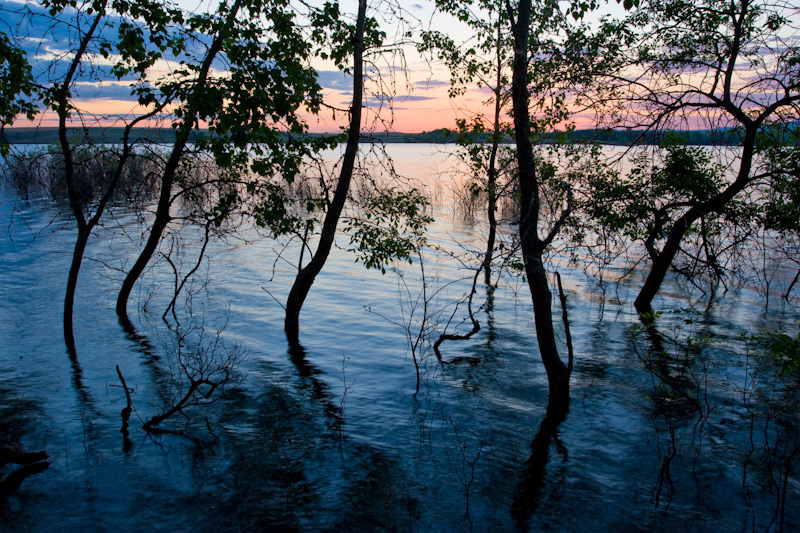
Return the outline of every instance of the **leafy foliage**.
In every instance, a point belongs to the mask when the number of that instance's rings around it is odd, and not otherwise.
[[[406,260],[411,263],[411,255],[420,251],[426,240],[423,234],[427,225],[434,220],[424,213],[429,201],[417,188],[405,192],[392,188],[380,193],[366,202],[363,218],[348,218],[345,223],[347,230],[351,232],[350,244],[357,244],[356,248],[349,250],[358,253],[357,261],[362,261],[366,267],[379,269],[385,274],[387,264],[395,260]]]
[[[587,219],[580,220],[580,224],[586,224],[585,230],[600,235],[610,235],[641,243],[652,260],[659,259],[663,245],[686,210],[719,194],[725,187],[725,168],[715,158],[715,153],[708,149],[687,146],[672,139],[654,151],[643,149],[632,157],[632,169],[622,178],[615,172],[597,173],[590,176],[586,196],[591,199],[586,206]],[[726,266],[757,227],[761,218],[759,206],[743,196],[732,199],[718,210],[702,214],[685,232],[680,249],[683,255],[676,258],[674,266],[691,278],[703,270],[716,279],[722,279],[727,271]]]
[[[780,334],[773,337],[769,340],[770,356],[780,364],[783,371],[786,375],[796,375],[800,370],[800,332],[795,337],[785,334]]]
[[[22,113],[30,120],[34,118],[36,111],[34,100],[37,90],[33,80],[32,71],[23,51],[14,45],[5,33],[0,32],[0,156],[8,156],[8,146],[4,141],[1,135],[3,127],[13,125],[15,118]]]
[[[800,234],[800,149],[798,142],[800,134],[795,127],[789,130],[775,131],[762,146],[763,162],[763,170],[769,177],[767,185],[762,192],[762,196],[766,201],[765,210],[765,228],[784,233]]]
[[[668,231],[675,214],[693,202],[707,197],[717,191],[721,184],[722,168],[711,160],[711,155],[702,149],[675,144],[670,144],[650,155],[647,151],[642,151],[633,157],[633,165],[629,173],[621,179],[615,173],[595,175],[593,181],[588,184],[591,192],[587,195],[596,201],[587,207],[590,216],[613,231],[621,231],[634,240],[658,240]]]

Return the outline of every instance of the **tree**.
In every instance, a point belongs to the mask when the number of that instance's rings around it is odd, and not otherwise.
[[[542,238],[540,231],[543,185],[542,164],[535,156],[532,135],[564,119],[565,110],[558,105],[545,110],[544,118],[535,123],[531,121],[531,96],[546,97],[552,82],[548,77],[557,73],[531,59],[531,54],[547,54],[549,45],[540,39],[541,34],[531,34],[531,27],[538,27],[540,31],[558,26],[560,16],[551,5],[539,5],[537,17],[534,22],[531,0],[520,0],[515,11],[508,3],[505,16],[511,27],[514,40],[514,52],[511,94],[514,123],[514,136],[517,152],[520,205],[519,236],[525,271],[533,303],[538,345],[548,379],[551,404],[565,407],[569,401],[569,380],[573,366],[572,349],[567,363],[560,358],[555,336],[552,315],[552,298],[544,259],[544,255],[573,209],[573,193],[566,183],[561,212]],[[556,104],[560,101],[556,95]]]
[[[415,21],[398,2],[391,0],[372,4],[360,0],[354,25],[338,21],[338,4],[325,4],[327,12],[334,8],[337,19],[327,22],[329,38],[317,53],[322,59],[332,59],[338,69],[353,76],[352,98],[348,112],[347,141],[342,159],[334,168],[338,168],[338,178],[334,186],[326,181],[323,172],[319,176],[319,195],[312,195],[306,202],[310,212],[305,224],[298,272],[287,299],[285,310],[285,330],[291,350],[296,353],[302,352],[299,340],[299,314],[317,275],[321,272],[332,248],[340,218],[345,217],[351,222],[370,209],[372,197],[382,198],[381,185],[367,172],[363,198],[355,198],[359,194],[351,194],[351,187],[361,154],[358,147],[365,131],[370,131],[369,122],[388,128],[393,116],[392,105],[396,57],[403,61],[403,46],[412,33]],[[392,177],[397,177],[385,153],[376,146],[375,140],[371,139],[369,155],[376,155]],[[307,264],[303,265],[303,252],[313,237],[318,238],[316,248]],[[315,212],[319,209],[325,212],[318,235],[313,234]],[[386,40],[387,34],[381,23],[394,28],[397,33],[397,40]],[[316,28],[322,26],[319,14],[311,13],[312,25]],[[343,212],[349,202],[357,213],[351,216]],[[383,17],[381,22],[373,16],[367,16],[368,9]],[[382,73],[382,59],[389,67],[389,75]],[[402,259],[408,256],[397,253],[386,259]],[[414,206],[420,210],[424,205],[419,203]],[[352,65],[347,61],[352,54]],[[368,102],[378,102],[373,107]],[[378,249],[379,254],[388,250]]]
[[[180,68],[162,81],[161,91],[175,91],[177,104],[174,110],[176,137],[161,175],[161,187],[154,219],[146,243],[124,280],[117,299],[117,313],[126,329],[132,327],[127,312],[127,304],[132,288],[158,248],[162,236],[173,217],[171,210],[176,199],[193,194],[209,185],[217,190],[215,203],[206,213],[218,228],[248,195],[249,209],[259,223],[277,231],[287,231],[296,220],[287,216],[284,196],[278,187],[266,179],[278,175],[290,183],[299,171],[303,156],[327,145],[327,140],[309,141],[306,137],[307,127],[297,114],[302,107],[314,113],[320,105],[320,89],[313,69],[306,63],[311,46],[295,23],[296,13],[286,0],[237,0],[231,4],[222,1],[216,13],[196,14],[187,19],[185,27],[196,43],[210,42],[207,48],[184,50]],[[231,178],[222,182],[191,183],[184,179],[181,167],[191,133],[203,123],[208,123],[209,135],[197,142],[196,150],[211,157]],[[221,63],[228,72],[216,74],[213,67]]]
[[[508,103],[509,67],[508,53],[512,46],[503,32],[504,24],[501,16],[503,8],[500,2],[485,2],[483,6],[485,13],[475,14],[465,8],[447,7],[454,12],[475,31],[469,46],[459,46],[448,36],[438,31],[426,32],[419,48],[423,51],[432,50],[446,63],[451,73],[450,97],[454,97],[465,92],[470,85],[491,89],[492,97],[487,103],[492,107],[492,115],[487,117],[482,113],[471,110],[463,110],[473,116],[456,121],[456,143],[462,148],[459,157],[474,174],[469,193],[476,197],[486,197],[486,216],[489,223],[489,232],[486,239],[486,248],[481,265],[487,285],[491,285],[492,265],[497,234],[497,210],[500,199],[513,190],[513,179],[507,171],[514,154],[506,152],[501,146],[512,132],[512,127],[502,115]]]
[[[48,73],[65,74],[48,80],[41,89],[44,105],[52,107],[59,119],[59,147],[71,208],[79,228],[65,296],[64,328],[66,345],[74,354],[73,303],[80,268],[87,241],[114,197],[117,186],[141,152],[130,139],[134,127],[172,119],[176,139],[161,162],[155,164],[160,187],[155,215],[145,246],[123,281],[116,309],[125,328],[132,327],[127,315],[127,304],[131,290],[158,247],[164,231],[175,218],[170,209],[179,199],[188,207],[185,216],[210,228],[220,228],[234,210],[243,206],[262,224],[281,232],[297,221],[287,213],[281,188],[267,179],[278,174],[290,182],[298,172],[303,155],[330,144],[326,139],[308,141],[305,124],[295,114],[301,106],[315,112],[320,101],[314,70],[306,63],[310,46],[294,23],[295,11],[285,0],[221,2],[218,12],[187,15],[169,4],[157,1],[135,3],[95,1],[80,4],[59,0],[46,0],[41,6],[31,5],[21,9],[29,19],[48,19],[47,27],[71,32],[72,51],[56,60]],[[140,114],[128,114],[120,146],[92,152],[75,146],[70,129],[74,124],[101,123],[104,118],[81,111],[74,101],[76,86],[88,82],[103,84],[110,78],[126,83],[138,100]],[[10,49],[8,75],[20,76],[15,95],[26,94],[27,88],[22,52],[11,54],[14,50],[4,39],[2,47]],[[195,165],[186,156],[191,152],[196,160],[213,160],[219,169],[202,176],[192,170]],[[161,59],[171,59],[176,66],[151,83],[151,68]],[[196,141],[191,151],[187,147],[194,131],[205,121],[210,134]],[[5,99],[9,113],[30,110],[24,100]],[[81,178],[100,167],[103,179],[86,182]],[[2,120],[7,124],[14,118],[10,114]]]
[[[488,117],[470,110],[464,110],[475,115],[456,121],[456,142],[462,149],[459,156],[476,176],[470,184],[470,194],[479,197],[486,195],[486,213],[489,226],[482,267],[486,284],[490,285],[497,230],[496,214],[500,198],[511,189],[512,178],[508,178],[504,184],[500,180],[514,154],[504,154],[501,145],[512,132],[512,126],[501,117],[508,101],[508,49],[512,47],[508,40],[508,35],[503,34],[504,26],[501,16],[503,8],[501,2],[484,2],[482,6],[486,13],[474,14],[464,6],[445,5],[445,9],[455,13],[475,31],[469,46],[459,46],[447,35],[438,31],[426,32],[419,47],[421,51],[433,51],[445,62],[451,72],[450,96],[454,97],[465,92],[469,86],[485,87],[491,90],[492,115]]]
[[[469,180],[466,190],[461,189],[461,184],[456,185],[459,200],[466,209],[465,216],[472,216],[473,207],[484,201],[488,230],[485,247],[480,263],[475,272],[471,288],[465,299],[472,328],[464,334],[448,333],[449,322],[432,346],[437,356],[442,361],[440,347],[445,340],[467,340],[480,331],[480,324],[473,310],[473,303],[481,270],[488,289],[488,299],[492,299],[492,276],[498,228],[497,213],[501,199],[516,203],[515,154],[513,148],[502,145],[513,132],[513,128],[504,115],[509,101],[509,50],[513,48],[502,17],[502,2],[482,2],[484,12],[474,13],[468,5],[440,3],[441,7],[468,24],[474,33],[466,42],[459,45],[447,34],[434,30],[424,32],[418,50],[437,55],[449,68],[451,76],[450,96],[453,100],[473,87],[488,88],[492,94],[486,103],[493,109],[489,116],[473,109],[460,109],[468,118],[457,118],[455,132],[444,130],[448,137],[454,134],[459,150],[455,157],[465,165]]]
[[[347,142],[335,191],[332,199],[328,205],[316,251],[307,265],[299,270],[287,299],[285,317],[285,331],[290,345],[293,349],[299,346],[299,315],[306,297],[316,277],[321,271],[332,248],[339,219],[348,195],[358,150],[361,128],[362,106],[364,89],[363,58],[365,46],[365,35],[367,0],[359,0],[357,17],[355,26],[352,30],[351,43],[353,54],[353,88]]]
[[[37,88],[34,82],[30,65],[27,60],[25,52],[13,43],[5,33],[0,32],[0,156],[8,156],[8,147],[3,136],[3,129],[7,126],[11,126],[18,115],[24,114],[29,120],[33,120],[36,112],[34,101]]]
[[[651,265],[646,279],[635,301],[636,310],[644,314],[651,313],[652,302],[694,224],[706,220],[712,214],[723,215],[740,199],[770,178],[770,173],[759,169],[768,145],[759,140],[782,125],[794,128],[800,115],[800,65],[796,23],[799,11],[797,7],[781,2],[742,0],[710,0],[698,3],[681,0],[655,0],[646,2],[619,25],[625,36],[621,43],[617,73],[603,76],[603,90],[596,101],[612,102],[617,106],[613,114],[604,106],[598,109],[598,115],[612,116],[626,126],[651,131],[703,128],[713,130],[719,137],[734,132],[740,140],[727,171],[732,177],[723,181],[700,179],[696,185],[706,187],[702,194],[690,194],[671,206],[669,215],[652,234],[648,247]],[[656,174],[689,180],[704,165],[697,155],[674,147]],[[631,187],[628,198],[638,195],[638,191]]]
[[[83,70],[93,72],[92,64],[100,57],[112,60],[111,71],[117,78],[133,77],[132,85],[144,83],[145,71],[162,57],[167,48],[179,46],[171,37],[170,25],[181,21],[180,13],[167,5],[156,2],[143,2],[133,5],[122,3],[112,5],[102,0],[80,4],[59,0],[46,0],[40,5],[25,9],[23,13],[29,18],[48,17],[52,25],[73,26],[76,36],[63,78],[48,80],[48,85],[38,87],[45,105],[51,107],[57,116],[60,154],[71,210],[77,225],[77,233],[65,294],[63,321],[65,342],[70,355],[75,356],[73,324],[73,306],[78,277],[86,246],[93,230],[99,223],[133,154],[133,146],[129,139],[132,128],[156,114],[163,106],[156,106],[128,122],[124,130],[121,151],[112,156],[104,155],[100,164],[108,174],[102,182],[102,190],[98,191],[81,179],[80,172],[86,173],[86,167],[93,155],[76,157],[76,148],[68,137],[68,125],[70,120],[80,117],[81,113],[72,102],[72,93]],[[17,89],[30,94],[30,89],[21,84],[30,83],[30,68],[16,64],[16,75],[20,76]],[[11,105],[10,111],[17,113],[26,109],[30,116],[33,102]],[[157,47],[153,50],[143,49],[143,28],[147,30],[151,40]],[[10,56],[10,64],[21,61],[21,55]],[[140,85],[140,97],[147,93],[147,88]],[[115,28],[117,33],[110,41],[109,38]],[[101,198],[94,202],[96,195]]]
[[[714,152],[708,148],[686,146],[681,138],[669,136],[662,144],[656,147],[638,149],[630,158],[631,170],[622,178],[615,172],[599,174],[588,184],[592,194],[592,202],[585,208],[590,217],[581,221],[597,234],[611,236],[599,246],[601,253],[612,255],[616,253],[612,248],[621,248],[628,251],[630,242],[637,243],[651,262],[658,261],[665,231],[686,208],[711,196],[724,185],[724,165],[716,160]],[[742,267],[739,260],[747,244],[754,236],[762,219],[759,206],[751,198],[735,198],[716,212],[703,213],[696,224],[687,230],[680,245],[680,252],[673,261],[672,267],[695,284],[703,276],[713,282],[712,293],[719,282],[727,285],[729,276]]]
[[[755,195],[765,200],[763,211],[764,230],[773,235],[777,250],[783,260],[793,263],[796,268],[799,264],[794,245],[800,235],[800,148],[800,132],[795,128],[788,130],[775,130],[763,152],[764,172],[770,176],[769,185]],[[793,290],[800,279],[799,269],[784,291],[783,297],[788,301]]]
[[[552,314],[552,297],[546,263],[546,255],[575,209],[574,188],[576,182],[595,170],[591,165],[577,164],[585,156],[594,157],[597,152],[568,149],[563,153],[558,141],[560,132],[574,130],[571,117],[582,93],[590,90],[593,82],[592,73],[603,66],[602,56],[613,39],[606,26],[596,35],[580,22],[586,10],[595,7],[593,3],[577,3],[562,12],[556,3],[540,2],[534,7],[530,0],[513,3],[483,0],[467,4],[442,0],[437,5],[463,21],[480,25],[485,12],[497,12],[501,23],[510,28],[511,40],[503,39],[501,30],[496,39],[484,38],[496,55],[490,66],[497,77],[491,86],[496,88],[495,104],[512,103],[506,111],[513,119],[513,125],[519,205],[519,238],[526,279],[530,288],[540,354],[547,373],[551,400],[554,408],[565,409],[569,398],[569,379],[572,368],[572,349],[568,342],[568,361],[561,360],[556,342]],[[512,48],[510,98],[501,72],[508,61],[502,49]],[[477,79],[488,65],[467,61],[464,79]],[[500,110],[495,107],[495,139],[501,135]],[[564,153],[571,164],[559,165],[558,160]],[[465,54],[471,57],[475,50],[469,50]]]

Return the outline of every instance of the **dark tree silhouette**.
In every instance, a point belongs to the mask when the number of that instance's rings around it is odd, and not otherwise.
[[[281,191],[268,178],[278,175],[290,183],[298,172],[303,156],[328,145],[331,141],[324,139],[309,141],[306,137],[307,125],[297,116],[301,107],[316,113],[320,102],[320,87],[316,80],[315,71],[306,63],[312,47],[295,21],[295,11],[283,2],[238,0],[231,4],[221,3],[217,13],[192,15],[186,22],[187,31],[199,41],[210,38],[210,44],[206,50],[187,52],[188,69],[175,73],[179,79],[166,79],[164,85],[175,91],[180,104],[176,110],[176,138],[160,176],[161,185],[155,216],[145,245],[124,280],[118,296],[116,309],[122,323],[129,331],[133,327],[128,317],[127,306],[132,289],[156,251],[163,235],[173,218],[172,209],[178,197],[190,198],[204,187],[215,188],[214,201],[202,218],[219,228],[234,210],[245,202],[258,223],[278,233],[290,229],[295,220],[287,213]],[[208,124],[209,134],[195,143],[195,152],[210,157],[226,173],[223,179],[210,178],[202,184],[184,182],[182,168],[191,134],[203,122]],[[228,71],[223,76],[214,73],[216,63],[224,64]]]
[[[293,349],[299,347],[299,315],[305,300],[316,277],[322,270],[333,245],[338,222],[347,199],[353,174],[361,131],[362,103],[364,89],[363,72],[363,61],[367,0],[359,0],[356,24],[352,34],[353,62],[353,86],[347,142],[335,191],[332,199],[328,205],[316,251],[307,265],[301,268],[296,277],[287,299],[285,317],[285,331],[290,345]]]
[[[715,182],[704,179],[698,184],[690,183],[702,168],[695,157],[685,158],[682,165],[675,156],[665,162],[663,171],[672,174],[671,181],[685,184],[689,191],[676,202],[666,203],[661,218],[656,217],[646,238],[651,267],[635,301],[636,310],[645,315],[652,311],[652,303],[694,225],[716,215],[724,214],[734,203],[761,184],[769,188],[776,173],[761,168],[763,157],[778,139],[770,133],[786,124],[794,128],[800,115],[799,48],[796,40],[798,8],[782,2],[756,2],[749,0],[669,1],[655,0],[646,2],[620,23],[621,35],[618,62],[612,74],[604,75],[599,101],[617,106],[613,112],[602,105],[597,116],[613,117],[618,123],[648,133],[653,131],[703,129],[712,130],[721,141],[725,137],[741,141],[726,170],[733,178]],[[620,214],[641,195],[634,187],[617,197],[631,199],[615,211]],[[710,185],[698,194],[696,185]]]
[[[49,11],[23,9],[23,15],[30,17],[47,17],[53,25],[74,26],[77,30],[78,40],[72,44],[72,57],[68,62],[67,71],[62,78],[50,80],[39,88],[43,102],[54,110],[58,117],[58,143],[71,211],[77,224],[77,234],[65,293],[63,321],[65,343],[71,356],[75,357],[75,344],[73,327],[73,306],[79,273],[87,244],[94,229],[100,222],[134,153],[130,137],[132,128],[156,115],[163,106],[157,105],[125,124],[120,150],[115,153],[79,155],[69,137],[68,125],[82,114],[73,103],[73,89],[84,71],[93,72],[92,65],[98,56],[109,57],[114,52],[114,61],[111,70],[119,80],[124,76],[132,78],[131,86],[142,83],[147,69],[163,56],[170,44],[168,24],[181,22],[181,14],[164,3],[146,1],[134,6],[125,4],[115,5],[98,0],[75,8],[72,3],[60,1],[48,2]],[[142,27],[146,28],[152,42],[158,45],[153,51],[145,49],[139,33]],[[97,173],[99,167],[106,176],[101,179],[86,179],[87,173]],[[25,107],[18,104],[11,111],[24,111]],[[16,70],[23,74],[29,70],[16,65]],[[143,89],[140,95],[144,96],[147,90]],[[116,36],[111,32],[116,26]],[[95,190],[98,181],[100,190]]]

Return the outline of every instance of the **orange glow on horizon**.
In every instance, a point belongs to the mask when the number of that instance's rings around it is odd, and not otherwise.
[[[457,100],[450,99],[445,88],[416,90],[410,97],[399,96],[390,104],[386,103],[379,109],[366,105],[362,120],[362,131],[376,133],[388,131],[413,134],[433,131],[444,128],[454,128],[457,118],[471,118],[481,114],[491,116],[494,112],[485,100],[487,95],[478,91],[468,93]],[[73,118],[71,127],[120,127],[125,125],[125,117],[132,117],[143,112],[143,108],[128,100],[118,100],[102,98],[78,99],[74,103],[79,111],[81,119]],[[305,120],[311,133],[337,133],[346,128],[348,114],[341,111],[334,113],[324,108],[319,114],[301,113],[301,117]],[[58,118],[52,110],[45,110],[31,122],[19,116],[13,127],[58,127]],[[586,115],[572,117],[578,129],[595,127],[593,119]],[[339,109],[346,109],[350,102],[343,102],[341,95],[330,94],[328,98],[331,105]],[[142,124],[142,127],[169,127],[169,122]]]

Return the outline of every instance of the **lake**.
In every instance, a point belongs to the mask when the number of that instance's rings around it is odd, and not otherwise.
[[[176,311],[185,340],[161,319],[175,278],[171,265],[163,259],[146,271],[128,306],[140,336],[126,336],[114,312],[116,292],[142,241],[137,213],[118,207],[90,242],[78,286],[75,313],[76,358],[70,358],[64,347],[60,315],[75,231],[66,204],[23,202],[5,190],[0,211],[0,442],[18,442],[28,451],[47,450],[52,465],[0,499],[0,529],[26,531],[79,530],[460,531],[569,530],[706,531],[777,530],[783,496],[785,530],[800,528],[800,478],[792,446],[798,446],[797,409],[779,410],[796,397],[797,379],[776,380],[756,341],[744,336],[778,332],[797,333],[798,308],[776,297],[767,306],[762,292],[747,284],[709,299],[678,276],[669,276],[657,300],[664,343],[655,351],[632,306],[645,273],[613,265],[600,282],[577,265],[558,260],[567,296],[575,354],[570,411],[544,453],[531,449],[547,408],[547,380],[539,356],[527,283],[510,273],[491,292],[479,283],[475,306],[482,329],[469,340],[444,342],[441,363],[426,345],[414,352],[422,370],[419,386],[408,340],[419,334],[423,285],[418,258],[383,275],[356,262],[344,234],[311,290],[299,320],[305,355],[290,355],[283,331],[283,307],[294,275],[298,248],[248,230],[213,242]],[[434,218],[423,257],[428,304],[425,327],[468,332],[464,299],[471,286],[476,251],[481,251],[487,226],[480,214],[468,221],[453,208],[450,146],[389,145],[397,170],[431,192]],[[243,357],[235,369],[236,381],[216,403],[192,407],[163,425],[183,434],[147,434],[140,425],[177,392],[175,348],[190,349],[202,330],[206,348],[219,336],[228,351],[236,344]],[[172,258],[182,276],[191,268],[201,242],[201,230],[183,231]],[[129,442],[122,435],[120,412],[127,404],[116,366],[133,392]],[[501,232],[509,240],[516,226],[503,222]],[[557,321],[559,341],[564,349],[563,326]]]

